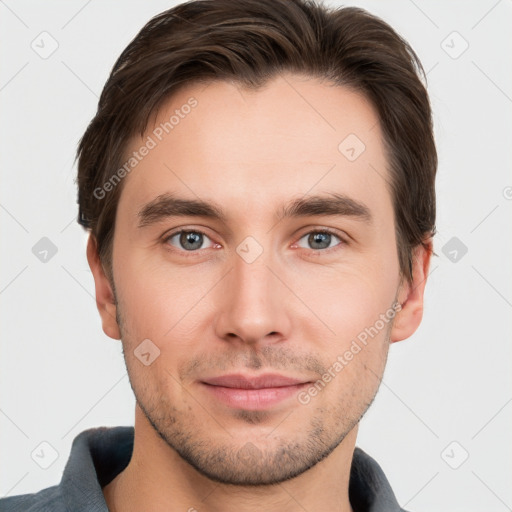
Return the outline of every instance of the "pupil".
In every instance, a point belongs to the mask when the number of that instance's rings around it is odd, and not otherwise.
[[[330,234],[328,233],[318,233],[309,236],[312,238],[312,244],[319,244],[322,246],[320,247],[315,247],[318,248],[325,248],[329,246],[330,240]]]
[[[199,233],[189,232],[185,232],[187,233],[182,233],[180,241],[183,247],[187,250],[191,250],[199,248],[202,245],[201,240],[201,236]]]

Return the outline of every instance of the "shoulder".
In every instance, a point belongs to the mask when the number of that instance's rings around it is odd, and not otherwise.
[[[399,506],[391,486],[380,465],[369,455],[359,447],[355,447],[350,474],[349,487],[349,496],[353,509],[357,511],[408,512]]]
[[[60,490],[59,486],[52,486],[35,493],[12,496],[0,499],[0,512],[67,512]]]
[[[134,431],[133,427],[97,427],[83,431],[77,435],[73,441],[71,451],[62,475],[61,484],[46,488],[34,493],[11,496],[0,499],[0,512],[52,512],[107,511],[102,491],[102,487],[114,478],[129,462],[133,447]]]

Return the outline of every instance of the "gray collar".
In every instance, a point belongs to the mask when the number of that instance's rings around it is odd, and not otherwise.
[[[69,458],[64,470],[60,486],[61,497],[69,510],[76,512],[109,512],[104,499],[102,488],[115,478],[129,463],[133,449],[134,427],[100,427],[86,430],[75,437]],[[405,512],[399,505],[384,473],[378,463],[361,449],[356,446],[351,468],[349,487],[349,499],[355,512]]]

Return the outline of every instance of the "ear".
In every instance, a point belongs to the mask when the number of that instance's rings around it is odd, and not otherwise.
[[[95,283],[96,304],[102,320],[102,327],[105,334],[111,338],[119,340],[121,337],[119,328],[116,318],[116,307],[114,294],[110,283],[105,273],[99,257],[96,240],[94,236],[90,233],[87,246],[87,258]]]
[[[428,274],[432,252],[432,239],[430,238],[425,242],[426,248],[421,244],[414,248],[412,258],[412,282],[410,283],[404,279],[400,286],[397,298],[397,302],[401,304],[401,308],[394,318],[390,339],[391,343],[403,340],[409,338],[417,329],[421,322],[423,314],[423,305],[424,291]]]

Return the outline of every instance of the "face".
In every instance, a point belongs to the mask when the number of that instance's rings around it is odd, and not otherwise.
[[[125,179],[117,211],[113,248],[113,278],[116,292],[110,315],[103,312],[104,332],[115,338],[121,337],[130,381],[140,407],[154,431],[200,473],[220,482],[255,485],[277,483],[302,473],[332,453],[357,424],[375,396],[384,368],[389,344],[410,334],[419,322],[417,309],[407,317],[405,308],[396,315],[395,301],[406,303],[411,289],[400,285],[393,210],[383,140],[376,113],[365,98],[342,87],[286,74],[269,82],[261,89],[252,92],[226,82],[186,87],[160,109],[155,123],[143,137],[132,139],[126,155],[146,153]],[[96,269],[94,277],[105,285],[105,278]]]

